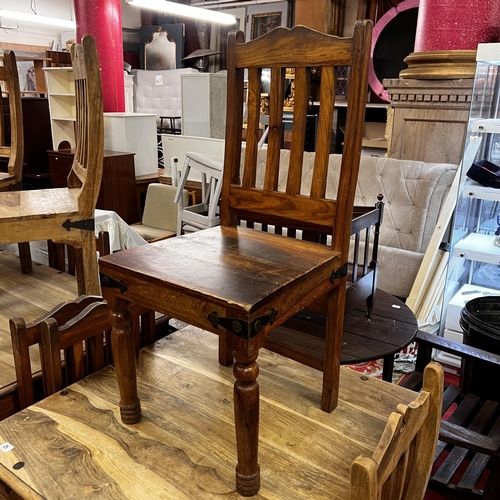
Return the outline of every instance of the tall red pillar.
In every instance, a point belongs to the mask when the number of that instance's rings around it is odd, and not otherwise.
[[[440,50],[476,50],[478,43],[499,42],[500,24],[500,0],[420,0],[414,52],[422,52]]]
[[[101,75],[104,112],[125,112],[123,55],[122,22],[121,0],[74,0],[77,42],[81,42],[81,38],[88,33],[92,34],[96,40],[99,61],[101,69]]]

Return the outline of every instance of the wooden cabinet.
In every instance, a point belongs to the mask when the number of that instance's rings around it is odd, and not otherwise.
[[[121,152],[105,151],[104,156],[102,183],[96,208],[114,211],[129,224],[140,221],[136,199],[136,186],[134,162],[134,154]],[[48,151],[49,164],[52,187],[67,187],[67,177],[71,168],[74,154],[73,150]]]

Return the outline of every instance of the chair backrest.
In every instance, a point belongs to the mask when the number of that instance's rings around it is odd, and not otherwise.
[[[76,104],[76,143],[75,154],[72,168],[68,176],[68,188],[80,188],[78,199],[79,214],[84,218],[93,218],[101,183],[103,165],[104,147],[103,109],[100,71],[95,42],[94,38],[90,35],[85,35],[82,40],[82,45],[74,44],[71,48],[71,55],[75,82]]]
[[[20,87],[16,60],[14,52],[6,50],[3,56],[4,66],[0,66],[0,82],[5,82],[7,89],[1,88],[2,91],[8,90],[8,96],[10,112],[10,146],[6,146],[6,142],[4,122],[4,107],[0,105],[0,157],[4,157],[9,158],[8,167],[9,176],[14,178],[12,185],[22,181],[22,170],[24,149],[23,126]]]
[[[98,296],[84,296],[79,297],[73,301],[62,303],[33,322],[26,324],[23,318],[17,317],[9,320],[15,368],[18,387],[18,393],[20,410],[34,403],[35,399],[33,387],[33,378],[29,347],[38,344],[41,350],[42,323],[46,320],[51,318],[59,324],[63,325],[77,316],[88,306],[94,304],[102,302],[102,297]],[[42,376],[44,380],[44,393],[47,394],[45,383],[45,377],[43,377],[43,365],[42,368]]]
[[[90,304],[86,307],[75,317],[62,324],[52,317],[41,321],[41,356],[46,396],[50,395],[59,390],[110,364],[111,360],[110,325],[108,308],[105,299]],[[61,359],[61,350],[65,352]]]
[[[415,500],[423,498],[430,475],[439,432],[444,382],[443,368],[437,363],[431,363],[425,368],[423,390],[414,401],[407,406],[400,404],[390,417],[377,447],[371,457],[363,456],[358,457],[351,466],[351,483],[350,500]]]
[[[153,183],[148,185],[142,221],[143,225],[159,229],[176,232],[178,219],[178,206],[174,200],[177,191],[177,187],[171,185],[159,183]],[[183,190],[183,206],[188,204],[189,195],[187,190]]]
[[[372,28],[370,21],[357,21],[352,38],[341,38],[320,33],[304,26],[297,26],[291,29],[279,27],[259,38],[244,44],[243,32],[231,32],[228,41],[228,91],[223,189],[221,200],[221,225],[235,225],[241,219],[272,224],[278,227],[288,227],[288,236],[295,236],[295,229],[303,229],[303,239],[314,241],[326,241],[326,234],[332,234],[332,249],[342,252],[342,258],[347,262],[353,202],[359,165],[367,86],[367,80]],[[336,200],[325,199],[335,96],[336,67],[350,66],[347,103],[347,116],[340,181]],[[310,98],[310,80],[312,69],[320,75],[319,99],[320,103],[316,139],[316,154],[310,193],[301,193],[302,171],[307,116]],[[279,161],[283,124],[283,108],[286,68],[295,67],[295,94],[290,159],[285,192],[278,192]],[[256,184],[262,68],[270,68],[269,127],[266,165],[262,190]],[[243,120],[243,82],[245,69],[248,69],[248,115],[245,157],[240,170],[242,124]]]

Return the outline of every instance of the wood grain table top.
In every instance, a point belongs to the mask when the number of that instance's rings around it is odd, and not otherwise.
[[[0,423],[0,443],[10,443],[14,448],[9,451],[0,451],[0,479],[25,498],[58,500],[93,498],[128,499],[238,499],[234,481],[235,448],[232,368],[218,365],[216,336],[194,327],[187,327],[142,350],[138,358],[138,387],[143,409],[142,422],[131,426],[121,424],[118,391],[113,367],[109,367],[26,409]],[[255,499],[347,499],[349,490],[349,466],[357,455],[373,453],[391,411],[400,403],[406,404],[415,399],[415,393],[394,385],[361,375],[347,368],[341,368],[340,397],[338,407],[330,414],[319,410],[321,373],[263,349],[259,358],[261,395],[259,454],[262,471],[262,487]]]

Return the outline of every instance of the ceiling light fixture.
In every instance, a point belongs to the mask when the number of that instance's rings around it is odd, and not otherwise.
[[[125,0],[129,4],[135,6],[154,10],[207,21],[229,25],[235,24],[236,20],[234,16],[220,12],[194,7],[188,5],[162,0]]]
[[[41,16],[35,14],[31,14],[7,10],[0,10],[0,17],[6,18],[33,23],[55,26],[71,29],[75,29],[76,25],[75,21],[67,20],[56,18]]]

